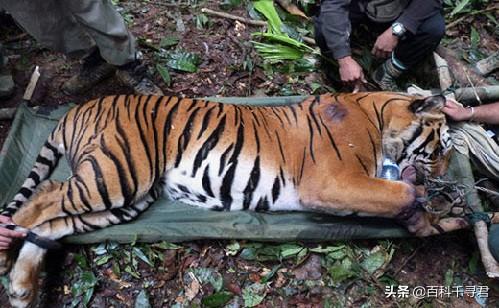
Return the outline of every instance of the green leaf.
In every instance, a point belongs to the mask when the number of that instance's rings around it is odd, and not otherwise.
[[[197,72],[197,67],[201,61],[200,57],[196,54],[183,51],[177,51],[168,55],[167,64],[169,67],[178,70],[192,73]]]
[[[263,300],[265,296],[264,295],[265,288],[263,284],[255,283],[243,289],[242,294],[242,295],[244,302],[244,307],[253,307],[259,305]]]
[[[128,273],[134,277],[138,279],[140,279],[140,274],[131,267],[131,265],[127,265],[124,270],[124,271]]]
[[[80,254],[75,254],[74,257],[74,259],[79,267],[83,269],[89,269],[88,263],[86,257],[84,255]]]
[[[271,280],[275,274],[281,267],[281,265],[275,265],[270,272],[264,276],[261,280],[262,283],[265,283]]]
[[[281,28],[282,22],[274,6],[273,1],[269,0],[260,0],[258,1],[253,1],[253,5],[256,10],[265,16],[269,24],[269,31],[276,34],[282,34]]]
[[[346,246],[345,245],[333,246],[328,246],[324,248],[320,245],[318,247],[309,249],[311,251],[309,252],[322,253],[327,253],[331,252],[345,249]]]
[[[284,244],[279,246],[280,250],[279,254],[281,259],[285,259],[296,255],[301,252],[304,248],[298,245],[290,244]]]
[[[141,249],[137,247],[133,247],[133,251],[135,255],[136,256],[144,262],[150,266],[153,267],[154,265],[144,253]]]
[[[386,260],[385,259],[385,255],[382,251],[378,251],[369,255],[362,261],[361,265],[364,270],[366,270],[369,274],[373,274],[373,273],[384,265]]]
[[[202,303],[204,307],[213,308],[215,308],[222,307],[232,299],[233,295],[231,292],[224,291],[222,292],[214,293],[214,294],[204,297],[201,302]]]
[[[162,38],[159,45],[162,48],[166,48],[174,46],[178,44],[179,40],[180,39],[174,36],[168,36],[163,38]]]
[[[229,256],[233,256],[237,254],[241,248],[239,243],[236,241],[226,246],[226,254]]]
[[[295,48],[288,46],[277,44],[270,44],[255,42],[253,42],[257,51],[263,58],[274,62],[284,60],[295,60],[299,59],[303,57],[303,53],[299,50]]]
[[[480,43],[480,36],[477,30],[472,26],[471,27],[471,32],[470,34],[471,46],[474,50],[475,49],[477,48],[479,43]]]
[[[163,80],[164,83],[169,87],[171,84],[170,72],[168,72],[168,69],[160,64],[156,64],[156,69]]]
[[[200,15],[196,15],[195,20],[195,24],[196,28],[201,30],[205,28],[206,24],[207,26],[209,21],[207,16],[203,14],[198,14]]]
[[[453,10],[450,14],[450,16],[453,16],[461,12],[470,2],[470,0],[463,0],[458,3],[458,4]]]
[[[256,260],[256,249],[251,247],[247,247],[249,248],[244,248],[241,252],[239,256],[243,259],[249,261]]]
[[[112,259],[112,255],[104,255],[99,257],[94,260],[95,264],[99,266],[105,264],[111,259]]]
[[[340,283],[345,280],[351,277],[356,276],[357,276],[357,273],[353,270],[353,266],[352,261],[348,258],[346,258],[340,262],[339,261],[337,262],[332,266],[328,268],[328,272],[331,276],[332,280],[337,283]]]

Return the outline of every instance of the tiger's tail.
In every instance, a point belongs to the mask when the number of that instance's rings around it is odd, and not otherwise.
[[[36,159],[36,161],[31,171],[20,189],[11,202],[3,206],[1,213],[1,215],[12,216],[23,204],[27,200],[33,195],[40,183],[49,178],[53,171],[57,165],[62,153],[59,149],[56,140],[55,135],[57,135],[57,129],[55,129],[49,137],[41,149]]]

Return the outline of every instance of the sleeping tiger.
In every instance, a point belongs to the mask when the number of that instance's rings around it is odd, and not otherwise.
[[[445,171],[450,146],[445,117],[440,111],[446,99],[442,96],[420,98],[391,93],[328,94],[310,97],[298,104],[268,107],[224,104],[201,100],[151,96],[114,96],[93,100],[73,108],[61,119],[40,151],[34,167],[14,200],[5,206],[3,214],[11,216],[18,229],[29,230],[39,238],[55,240],[71,234],[87,232],[112,225],[131,221],[144,211],[164,192],[174,199],[212,210],[297,211],[315,211],[338,215],[353,214],[395,218],[416,235],[425,236],[451,230],[447,225],[435,228],[418,206],[415,186],[409,182],[379,179],[382,158],[387,156],[396,161],[402,170],[412,168],[423,175],[438,175]],[[23,308],[32,303],[36,295],[38,273],[47,248],[26,240],[10,273],[9,293],[12,305]],[[62,183],[47,179],[62,155],[66,156],[73,175]],[[0,252],[0,272],[9,272],[12,261],[6,253]]]

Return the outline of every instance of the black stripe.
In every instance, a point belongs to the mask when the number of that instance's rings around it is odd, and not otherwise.
[[[249,209],[250,206],[253,198],[253,194],[257,187],[260,179],[260,159],[259,155],[257,155],[249,178],[246,186],[243,192],[244,197],[243,204],[243,209],[245,210]]]
[[[72,181],[68,181],[67,183],[68,187],[67,192],[67,199],[68,199],[71,206],[74,210],[74,213],[72,214],[76,214],[80,212],[76,206],[75,202],[74,201],[73,190],[72,185]],[[62,205],[65,206],[65,204]]]
[[[177,100],[174,104],[169,111],[164,125],[163,132],[164,141],[163,150],[165,164],[165,166],[168,158],[167,155],[168,152],[167,149],[169,135],[171,131],[171,127],[173,120],[173,118],[176,114],[178,110],[180,104],[178,98]],[[170,101],[169,99],[168,104]]]
[[[309,148],[311,157],[313,162],[316,163],[315,159],[314,150],[314,140],[313,142],[314,133],[310,118],[310,117],[307,116],[307,122],[308,124],[310,137],[309,142]]]
[[[200,107],[197,107],[190,115],[183,130],[181,135],[180,136],[177,141],[177,154],[174,166],[176,169],[179,165],[183,154],[186,149],[191,137],[193,123],[195,119],[197,113],[200,109]]]
[[[112,203],[110,199],[109,200],[109,195],[107,190],[107,186],[105,182],[101,168],[94,156],[93,156],[88,155],[84,160],[85,161],[89,161],[92,166],[94,172],[95,178],[95,183],[97,187],[100,196],[104,204],[106,209],[110,209],[112,207]]]
[[[210,197],[214,197],[214,194],[211,187],[211,183],[209,173],[209,166],[208,164],[204,170],[202,180],[202,186],[205,191]]]
[[[313,107],[317,102],[318,101],[318,97],[316,97],[314,101],[310,104],[309,109],[309,113],[313,120],[318,130],[320,136],[321,134],[322,136],[322,132],[317,119],[314,112]]]
[[[284,123],[282,119],[276,111],[276,108],[270,108],[270,109],[277,118],[281,124],[281,127],[285,128],[283,127],[285,127]]]
[[[134,161],[132,154],[132,150],[130,145],[129,140],[120,122],[119,119],[116,123],[116,129],[118,134],[117,139],[118,144],[124,157],[127,164],[127,168],[128,172],[127,176],[129,176],[133,183],[133,188],[130,188],[131,192],[131,198],[135,200],[137,192],[138,186],[138,181],[137,177],[138,173]]]
[[[355,155],[357,159],[363,168],[367,176],[368,174],[369,176],[369,172],[366,166],[357,153],[355,153]]]
[[[115,167],[118,174],[118,179],[120,183],[120,187],[124,200],[123,206],[127,206],[133,203],[133,195],[132,190],[128,181],[128,175],[130,172],[125,169],[125,167],[120,160],[108,147],[106,143],[105,138],[101,138],[101,149],[104,155],[111,159]]]
[[[153,174],[154,176],[155,172],[153,165],[153,158],[151,157],[151,153],[144,129],[144,124],[143,126],[140,120],[140,116],[139,107],[142,110],[146,108],[144,104],[141,105],[141,101],[139,100],[136,105],[135,114],[134,118],[136,126],[139,132],[139,136],[142,144],[142,148],[144,149],[145,153],[145,157],[142,159],[146,160],[149,166],[149,177],[151,181],[154,181]],[[148,121],[145,118],[144,121]]]
[[[375,167],[375,175],[379,174],[378,173],[377,171],[378,169],[378,159],[377,154],[376,145],[369,130],[367,130],[368,135],[370,140],[371,145],[374,159]]]
[[[220,121],[217,126],[206,140],[196,155],[194,160],[192,173],[192,177],[194,177],[197,171],[201,166],[202,162],[206,159],[209,153],[218,143],[223,132],[225,128],[226,122],[226,117],[225,114]]]
[[[301,180],[303,176],[305,162],[306,154],[306,149],[304,146],[303,153],[301,163],[299,179],[301,182]]]
[[[213,109],[217,106],[213,106],[206,112],[203,118],[201,128],[197,137],[198,141],[199,140],[206,129],[211,118],[212,113]]]
[[[22,195],[27,199],[31,196],[33,192],[32,190],[25,187],[23,187],[18,191],[19,192],[17,193]]]
[[[265,198],[260,198],[255,209],[255,211],[260,212],[268,211],[269,209],[269,203],[267,197],[263,197]]]
[[[238,163],[238,158],[242,149],[244,142],[244,124],[241,120],[238,130],[236,143],[231,157],[229,161],[230,166],[227,172],[222,181],[222,185],[220,189],[220,194],[224,210],[230,210],[233,199],[231,195],[231,190],[237,165]]]
[[[275,131],[276,136],[279,148],[280,153],[281,155],[281,157],[284,163],[286,163],[286,161],[283,148],[279,135],[277,131]]]
[[[37,187],[40,182],[40,178],[39,174],[34,171],[31,171],[29,175],[28,174],[28,178],[32,179],[34,181],[35,185],[35,187],[36,185]]]
[[[294,105],[290,105],[287,107],[291,110],[293,115],[295,119],[295,123],[298,124],[298,120],[296,110],[294,109]]]
[[[275,203],[279,196],[280,192],[280,182],[278,177],[276,177],[273,184],[272,191],[272,202]]]
[[[81,183],[79,179],[78,179],[76,180],[75,181],[75,185],[78,191],[78,195],[82,203],[85,208],[86,212],[88,212],[92,211],[92,207],[90,203],[85,195],[83,190],[80,186]]]
[[[342,157],[340,152],[329,129],[324,123],[322,119],[322,117],[320,117],[321,124],[322,124],[326,131],[326,135],[327,134],[330,141],[330,143],[333,148],[334,149],[339,160],[342,160]]]
[[[221,156],[220,159],[219,170],[218,175],[221,176],[226,164],[226,157],[232,149],[234,146],[234,144],[231,144],[224,152]]]

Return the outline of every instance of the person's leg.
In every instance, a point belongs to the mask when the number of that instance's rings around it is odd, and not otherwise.
[[[7,60],[3,53],[3,48],[1,42],[0,45],[0,99],[5,99],[11,96],[14,92],[15,85],[14,84],[10,70],[8,70],[6,66],[7,62]]]
[[[417,33],[414,35],[408,33],[406,38],[400,41],[393,53],[392,59],[395,64],[404,68],[409,69],[420,62],[429,55],[436,49],[445,33],[445,21],[443,16],[439,13],[429,18],[422,23],[418,29]]]
[[[101,61],[113,65],[118,69],[117,76],[120,81],[131,88],[138,94],[148,94],[163,95],[162,91],[147,77],[147,69],[142,65],[141,58],[141,53],[136,50],[135,38],[128,29],[122,16],[117,12],[115,8],[109,0],[68,0],[66,3],[68,9],[79,24],[89,35],[95,42],[98,49],[97,58],[101,57]]]
[[[437,13],[423,22],[418,29],[416,34],[407,33],[406,37],[400,41],[389,59],[382,64],[372,75],[373,80],[384,90],[398,90],[395,80],[401,75],[412,67],[420,62],[434,51],[445,33],[445,20],[441,14]]]

